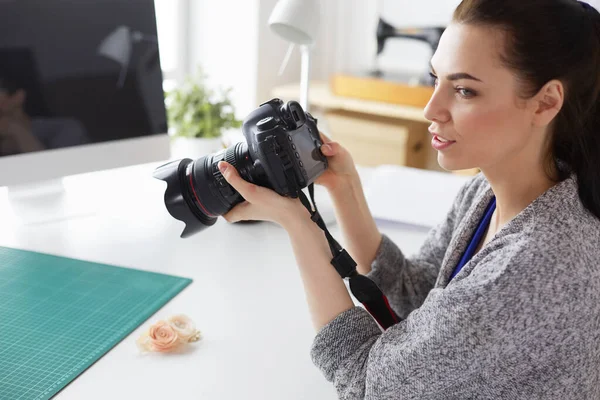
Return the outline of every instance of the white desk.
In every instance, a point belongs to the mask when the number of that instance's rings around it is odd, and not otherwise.
[[[16,219],[9,206],[5,190],[0,188],[0,245],[38,251],[99,262],[189,277],[195,281],[150,319],[62,391],[56,398],[61,400],[118,398],[125,399],[336,399],[335,391],[311,362],[309,352],[314,335],[293,253],[285,231],[271,223],[229,224],[222,219],[212,227],[188,239],[179,239],[182,225],[168,214],[163,203],[164,182],[152,178],[151,173],[160,163],[151,164],[71,177],[66,180],[67,201],[90,201],[97,207],[94,213],[73,218],[25,224]],[[185,313],[193,319],[204,336],[202,341],[191,346],[187,353],[174,355],[139,354],[134,341],[151,322],[177,313]],[[410,254],[418,248],[428,230],[406,225],[383,223],[380,228]],[[341,242],[341,234],[334,224],[332,234]]]

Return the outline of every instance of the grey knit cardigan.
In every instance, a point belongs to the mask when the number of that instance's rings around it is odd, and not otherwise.
[[[449,278],[473,235],[493,194],[488,181],[481,173],[463,186],[445,220],[431,230],[419,251],[408,259],[388,237],[383,237],[369,275],[387,295],[393,308],[404,320],[383,332],[363,307],[356,307],[342,313],[317,333],[311,351],[313,362],[334,385],[340,399],[600,399],[600,221],[584,208],[578,196],[577,181],[574,175],[546,191],[501,229],[463,268],[449,283]]]

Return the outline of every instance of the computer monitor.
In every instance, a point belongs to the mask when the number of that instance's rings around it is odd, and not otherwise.
[[[169,159],[169,145],[158,43],[154,0],[16,0],[0,2],[0,186],[18,186],[79,173]]]

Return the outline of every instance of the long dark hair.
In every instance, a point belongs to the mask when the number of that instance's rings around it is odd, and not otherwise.
[[[519,94],[524,98],[533,97],[549,80],[558,79],[563,83],[565,94],[563,107],[553,122],[548,144],[549,150],[546,161],[546,168],[549,178],[554,179],[550,171],[556,171],[559,182],[575,172],[577,178],[579,197],[586,208],[600,220],[600,13],[589,4],[573,0],[463,0],[454,13],[453,22],[498,28],[506,33],[506,43],[501,55],[502,63],[514,72],[522,84],[523,92]]]

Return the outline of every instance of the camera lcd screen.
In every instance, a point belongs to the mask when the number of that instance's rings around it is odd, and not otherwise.
[[[300,155],[300,161],[302,161],[304,167],[307,172],[310,181],[320,172],[323,170],[323,162],[318,153],[319,149],[315,147],[314,139],[308,130],[306,124],[302,129],[298,130],[293,137],[293,141],[297,148],[296,152]]]

